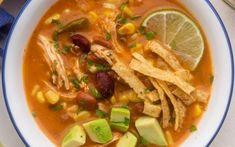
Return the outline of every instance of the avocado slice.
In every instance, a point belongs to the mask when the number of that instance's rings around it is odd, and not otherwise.
[[[112,141],[112,133],[109,125],[106,119],[99,119],[95,120],[88,122],[84,124],[83,125],[90,139],[95,142],[104,144],[110,141],[111,139]]]
[[[128,132],[124,134],[119,140],[116,146],[117,147],[135,147],[137,143],[137,139],[136,136],[129,132]]]
[[[120,131],[125,132],[127,131],[129,127],[130,115],[130,111],[128,109],[124,108],[112,108],[111,113],[110,119],[110,123],[111,127],[115,129]]]
[[[150,143],[155,144],[161,146],[167,146],[167,142],[164,136],[164,134],[161,127],[160,126],[158,120],[154,118],[150,117],[141,117],[136,120],[135,125],[140,135],[141,136],[147,141]]]
[[[86,140],[86,136],[85,132],[81,126],[77,125],[73,127],[68,131],[68,132],[63,139],[62,143],[62,147],[74,147],[83,146],[81,145],[85,144]]]

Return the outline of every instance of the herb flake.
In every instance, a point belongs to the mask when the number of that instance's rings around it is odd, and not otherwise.
[[[149,40],[153,40],[155,38],[156,34],[155,32],[149,31],[150,32],[146,32],[145,35],[146,39]]]
[[[190,132],[194,132],[197,131],[197,127],[194,125],[193,124],[190,128]]]
[[[55,105],[49,106],[49,109],[53,111],[59,111],[64,109],[63,105],[59,104]]]
[[[103,96],[101,94],[96,88],[93,87],[89,88],[89,90],[90,94],[96,98],[101,98]]]
[[[100,118],[105,118],[107,115],[107,113],[99,109],[97,109],[96,112],[96,116],[98,116]]]
[[[106,32],[106,33],[105,37],[106,41],[110,41],[112,37],[110,33]]]
[[[79,80],[75,78],[76,79],[72,79],[72,81],[71,81],[73,85],[76,89],[80,89],[80,84]]]

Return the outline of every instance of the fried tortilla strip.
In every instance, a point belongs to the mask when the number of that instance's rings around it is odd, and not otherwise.
[[[178,98],[177,103],[177,104],[179,112],[179,128],[182,128],[183,123],[186,113],[186,108],[180,100]]]
[[[174,53],[172,53],[158,42],[156,41],[149,41],[145,47],[148,50],[150,50],[158,55],[166,61],[164,62],[167,62],[171,67],[171,68],[175,70],[175,71],[184,70],[184,69],[181,65],[177,58],[172,54]]]
[[[193,96],[195,97],[198,102],[201,102],[206,104],[208,102],[209,94],[209,93],[204,90],[203,90],[199,88],[193,92],[192,95]]]
[[[189,70],[178,70],[180,71],[176,71],[175,74],[182,79],[188,82],[192,80],[193,76],[191,74]]]
[[[145,101],[144,104],[144,108],[143,113],[149,116],[154,117],[159,117],[160,116],[161,108],[159,105],[155,105]]]
[[[158,83],[163,90],[169,98],[174,108],[175,116],[175,124],[174,129],[176,130],[178,129],[180,124],[179,123],[181,119],[180,116],[180,111],[178,105],[178,103],[175,97],[171,92],[165,82],[158,80],[157,81]]]
[[[171,72],[162,70],[158,68],[154,67],[149,63],[148,62],[142,55],[136,53],[132,55],[136,58],[137,59],[134,59],[132,59],[132,60],[130,64],[129,63],[130,68],[143,74],[147,76],[153,77],[153,78],[164,81],[169,82],[177,86],[185,92],[185,93],[190,94],[196,89],[188,83],[183,80],[173,73]]]
[[[172,94],[173,94],[177,97],[186,105],[190,105],[197,100],[196,99],[196,98],[191,95],[189,95],[184,92],[177,87],[173,90],[172,89]]]
[[[115,64],[112,67],[113,70],[134,90],[141,99],[146,100],[145,98],[149,99],[152,102],[157,101],[159,99],[158,95],[153,93],[151,94],[150,95],[145,93],[145,91],[147,88],[141,81],[134,73],[130,68],[120,61],[117,60]]]
[[[155,80],[151,78],[150,80],[153,85],[157,90],[158,91],[161,102],[162,112],[163,116],[162,114],[163,126],[163,128],[165,128],[169,126],[170,114],[169,106],[167,101],[166,98],[165,94],[163,90],[160,86],[156,81],[157,80]]]

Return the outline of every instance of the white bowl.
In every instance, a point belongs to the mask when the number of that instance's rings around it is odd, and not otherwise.
[[[23,86],[22,70],[24,50],[34,30],[40,19],[44,14],[56,0],[29,0],[24,6],[22,10],[16,19],[14,26],[11,31],[7,43],[3,59],[2,81],[3,92],[7,108],[12,122],[18,134],[26,146],[39,147],[47,147],[54,146],[52,142],[48,139],[40,129],[34,120],[28,107]],[[182,3],[189,9],[199,22],[208,40],[212,53],[212,58],[214,69],[214,75],[215,77],[213,85],[212,95],[208,107],[199,124],[197,132],[191,134],[182,145],[182,147],[200,147],[207,146],[212,142],[222,125],[227,113],[231,99],[234,79],[234,65],[232,49],[229,38],[223,23],[216,11],[208,0],[195,1],[189,0],[181,0]]]

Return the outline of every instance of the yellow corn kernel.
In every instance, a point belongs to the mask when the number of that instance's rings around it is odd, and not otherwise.
[[[56,104],[59,100],[60,98],[58,94],[53,91],[50,90],[45,93],[46,100],[47,98],[48,103],[52,104]]]
[[[130,49],[131,53],[137,52],[141,54],[143,54],[144,47],[143,46],[141,43],[138,43],[135,45],[136,46]]]
[[[195,104],[194,107],[194,113],[195,117],[199,117],[202,113],[202,109],[200,105],[201,104]]]
[[[136,29],[135,25],[132,23],[128,23],[124,24],[120,29],[119,27],[118,33],[121,35],[131,35],[135,33]]]
[[[169,147],[170,146],[174,144],[173,138],[170,132],[168,131],[166,131],[165,134]]]
[[[104,10],[103,14],[108,17],[109,17],[114,15],[114,11],[110,9],[105,9],[107,10]]]
[[[123,7],[123,13],[127,15],[128,16],[133,16],[134,15],[131,9],[127,6],[127,5]]]
[[[86,111],[83,111],[79,112],[75,117],[76,122],[77,121],[81,120],[85,120],[89,118],[91,116],[90,112]]]
[[[92,24],[93,24],[97,21],[98,17],[98,15],[93,11],[91,11],[87,14],[89,14],[89,19]]]
[[[42,104],[43,103],[45,103],[45,98],[42,91],[40,91],[36,93],[36,98],[38,102]]]
[[[141,102],[141,99],[139,99],[136,93],[132,90],[128,90],[127,92],[126,90],[126,94],[130,102],[136,102],[134,103]]]
[[[128,104],[129,102],[129,98],[126,96],[128,95],[122,94],[119,96],[119,102],[123,104]]]
[[[112,104],[116,104],[117,102],[115,97],[113,95],[110,100]]]
[[[46,19],[44,23],[47,24],[51,24],[52,22],[52,20],[59,20],[60,18],[60,14],[56,14],[58,13],[54,14],[48,18]]]
[[[78,112],[79,108],[78,105],[73,105],[67,108],[67,112],[73,113]]]
[[[39,85],[34,85],[34,86],[31,93],[32,96],[36,96],[34,95],[39,91],[40,87]]]

